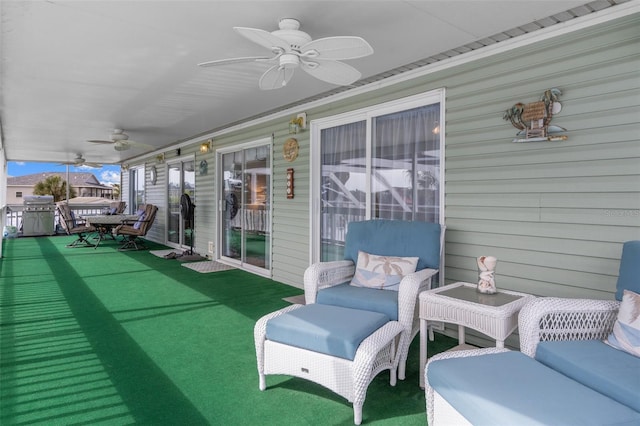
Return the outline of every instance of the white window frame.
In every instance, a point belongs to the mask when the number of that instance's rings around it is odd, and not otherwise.
[[[442,226],[445,222],[444,200],[445,188],[444,172],[445,148],[445,88],[431,91],[403,98],[324,118],[316,119],[310,122],[310,167],[311,173],[309,194],[311,194],[309,207],[310,215],[310,263],[320,262],[320,220],[321,208],[320,204],[321,166],[321,130],[360,121],[366,121],[366,136],[367,140],[366,153],[366,164],[367,170],[371,170],[371,151],[372,147],[371,136],[372,120],[376,117],[438,103],[440,107],[440,115],[439,120],[441,140],[440,149],[440,162],[439,221]],[[371,205],[371,181],[367,178],[366,187],[366,204]],[[371,212],[367,208],[366,217],[370,218]]]

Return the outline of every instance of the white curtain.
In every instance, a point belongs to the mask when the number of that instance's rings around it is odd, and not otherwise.
[[[371,119],[323,129],[321,133],[321,246],[320,260],[325,261],[342,259],[344,243],[348,222],[378,218],[435,222],[439,222],[440,161],[439,104],[433,104],[390,114],[377,116]],[[367,139],[367,125],[371,125],[370,140]],[[369,160],[367,146],[371,147]],[[366,168],[370,160],[371,167]]]
[[[365,182],[366,176],[365,160],[366,152],[366,121],[357,122],[325,129],[321,133],[321,155],[322,159],[321,170],[322,181],[321,196],[321,259],[325,261],[343,259],[343,247],[347,223],[351,221],[364,220],[366,216]]]
[[[377,117],[372,120],[373,138],[371,185],[372,196],[371,211],[371,218],[378,218],[432,222],[438,222],[439,176],[439,105],[435,104]]]

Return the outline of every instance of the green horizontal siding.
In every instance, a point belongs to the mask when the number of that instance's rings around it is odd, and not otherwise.
[[[611,298],[614,291],[622,242],[640,237],[640,34],[640,17],[636,14],[435,72],[313,108],[303,108],[310,121],[445,87],[445,218],[447,226],[445,253],[446,281],[477,281],[475,256],[492,255],[499,257],[496,276],[498,287],[544,295],[579,297]],[[298,159],[289,163],[282,158],[282,146],[289,136],[285,117],[214,138],[214,148],[228,147],[274,135],[273,156],[272,278],[302,288],[302,276],[310,260],[310,132],[296,134],[300,147]],[[501,115],[516,102],[535,102],[549,87],[560,87],[562,110],[551,123],[566,128],[567,141],[536,143],[512,143],[517,131]],[[196,152],[196,164],[204,157],[209,162],[208,176],[197,176],[196,242],[198,251],[206,252],[206,241],[215,241],[217,208],[215,200],[215,154],[200,155],[195,144],[182,152]],[[295,199],[285,198],[286,168],[295,169]],[[154,188],[149,196],[159,197]],[[128,185],[123,178],[123,191]]]

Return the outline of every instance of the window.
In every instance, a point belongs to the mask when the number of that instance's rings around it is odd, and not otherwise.
[[[312,123],[313,176],[312,225],[312,261],[329,261],[343,258],[345,236],[348,222],[370,219],[410,220],[443,223],[443,171],[441,166],[444,156],[442,131],[444,91],[435,91]]]
[[[145,173],[143,167],[137,167],[130,170],[130,184],[129,204],[132,213],[136,212],[141,204],[145,204]]]
[[[19,192],[16,192],[15,196],[17,197],[15,198],[22,198],[23,194],[21,191],[17,191]]]

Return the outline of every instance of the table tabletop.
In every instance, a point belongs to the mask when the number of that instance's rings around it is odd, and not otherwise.
[[[123,223],[123,221],[135,221],[138,219],[138,215],[124,214],[117,214],[115,215],[99,215],[85,216],[83,217],[89,224],[94,225],[117,225]]]
[[[435,304],[442,305],[449,305],[468,310],[479,311],[493,312],[497,314],[511,314],[518,311],[530,298],[535,297],[530,294],[500,289],[494,294],[486,294],[476,291],[477,285],[470,283],[458,282],[434,289],[423,292],[419,295],[420,305],[420,317],[427,316]]]

